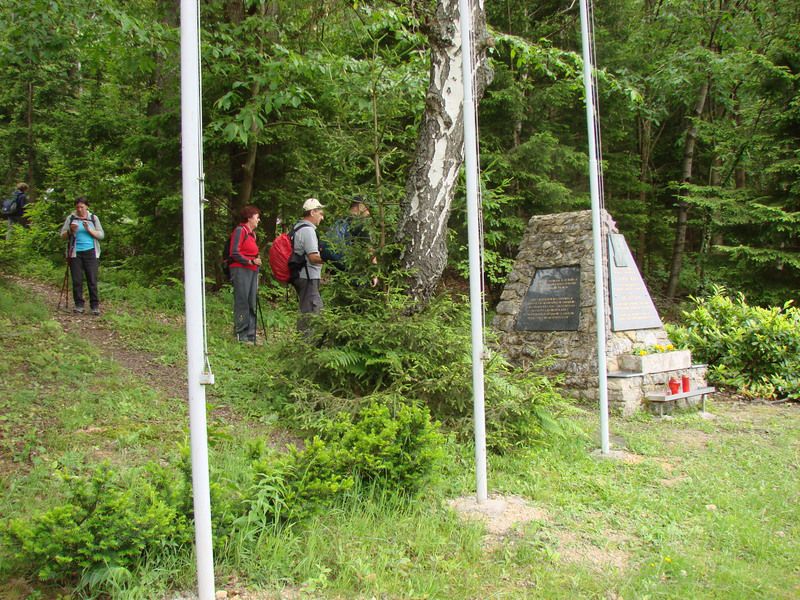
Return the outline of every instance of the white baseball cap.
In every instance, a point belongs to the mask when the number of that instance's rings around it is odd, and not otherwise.
[[[309,198],[304,202],[303,207],[303,211],[309,211],[317,209],[321,209],[325,207],[323,206],[318,199],[314,198]]]

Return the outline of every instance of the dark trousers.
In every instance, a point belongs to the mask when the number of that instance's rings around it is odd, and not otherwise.
[[[83,279],[85,274],[88,289],[91,308],[99,308],[99,298],[97,288],[99,266],[99,262],[94,249],[85,251],[77,252],[76,257],[69,259],[69,265],[72,279],[73,297],[75,307],[84,307],[83,284]]]
[[[299,302],[300,316],[297,322],[297,330],[303,332],[309,332],[312,315],[320,313],[323,307],[323,302],[320,293],[320,279],[307,279],[298,278],[291,282],[297,293]]]
[[[258,279],[259,273],[255,270],[236,267],[230,269],[234,296],[234,328],[238,341],[255,341],[257,328],[257,317]]]

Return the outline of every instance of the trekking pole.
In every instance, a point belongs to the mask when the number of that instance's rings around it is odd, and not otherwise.
[[[69,266],[69,259],[67,259],[67,263],[64,276],[58,301],[57,310],[61,310],[62,299],[64,302],[64,309],[67,310],[69,303],[69,298],[67,286],[68,286]]]
[[[263,312],[261,308],[260,297],[257,293],[256,302],[257,300],[257,310],[260,320],[265,341],[267,338],[267,334],[265,325],[264,321]]]

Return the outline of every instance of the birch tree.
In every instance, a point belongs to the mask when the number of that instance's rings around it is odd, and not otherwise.
[[[433,294],[447,263],[447,225],[460,169],[464,159],[463,102],[464,97],[458,0],[439,0],[434,10],[426,16],[423,27],[429,41],[431,61],[429,85],[414,158],[409,172],[397,237],[403,245],[401,264],[411,273],[409,291],[419,306],[423,306]],[[492,76],[486,58],[486,52],[489,41],[482,0],[472,2],[472,22],[476,59],[474,63],[475,101],[479,101]]]

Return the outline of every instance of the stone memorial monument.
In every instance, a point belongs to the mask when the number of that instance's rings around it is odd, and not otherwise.
[[[513,361],[524,365],[543,361],[548,371],[565,375],[564,392],[579,399],[594,400],[598,398],[597,348],[592,227],[591,210],[531,217],[513,268],[508,278],[492,324],[498,333],[500,349]],[[692,364],[689,351],[670,351],[671,343],[623,235],[619,234],[610,215],[603,210],[601,220],[607,241],[603,256],[606,326],[606,356],[608,372],[608,398],[611,406],[629,414],[637,410],[647,396],[666,390],[670,379],[682,379],[685,387],[697,389],[705,388],[705,366]]]

